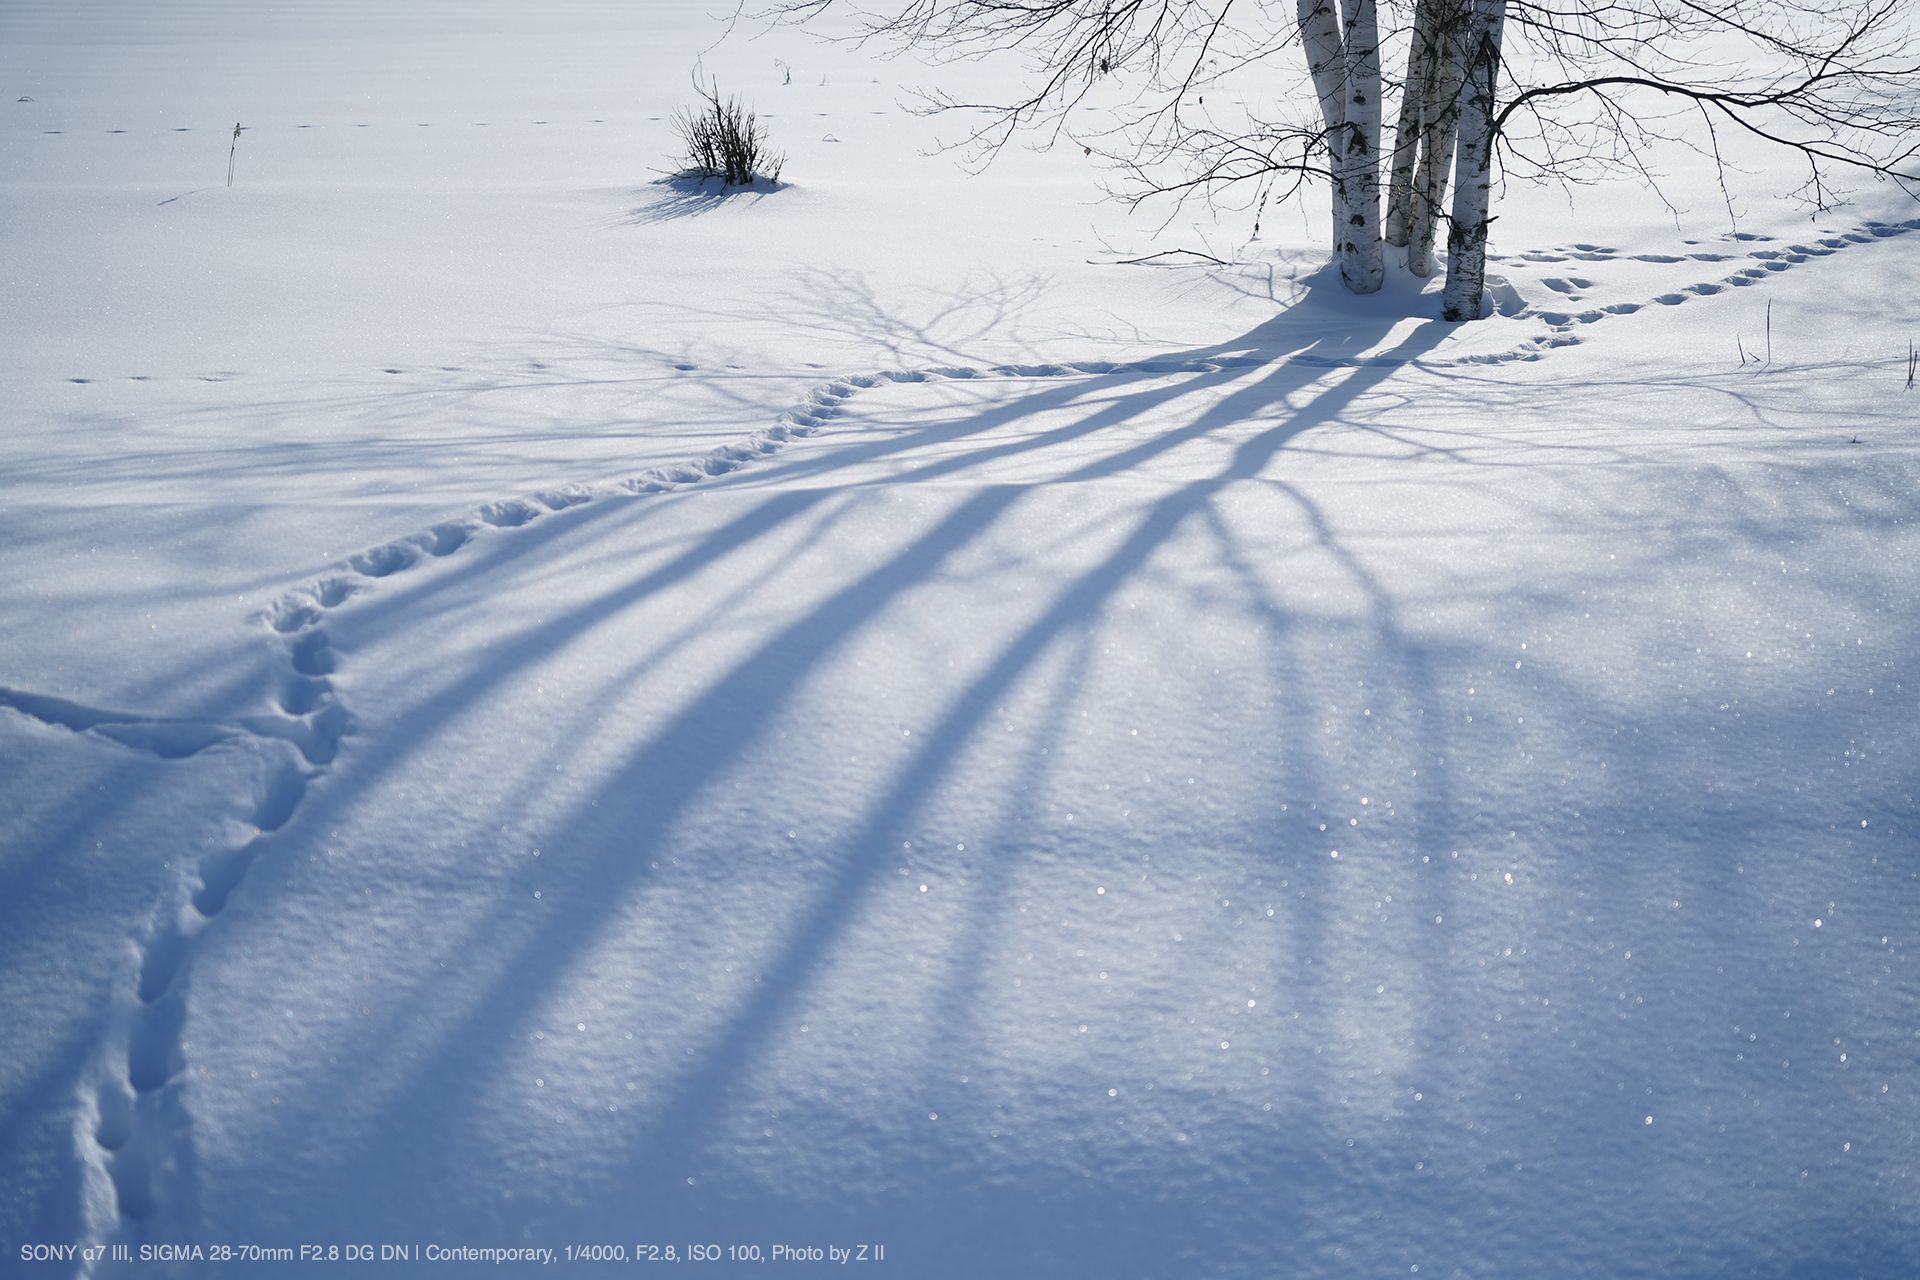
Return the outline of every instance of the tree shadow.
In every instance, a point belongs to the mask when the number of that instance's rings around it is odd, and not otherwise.
[[[1256,1213],[1329,1274],[1345,1245],[1313,1236],[1354,1189],[1393,1185],[1427,1198],[1477,1230],[1476,1199],[1540,1208],[1575,1175],[1557,1168],[1487,1193],[1486,1173],[1515,1135],[1494,1133],[1478,1173],[1450,1168],[1450,1181],[1413,1183],[1398,1169],[1415,1163],[1413,1147],[1334,1106],[1345,1089],[1405,1116],[1412,1081],[1440,1097],[1486,1087],[1540,1090],[1579,1128],[1576,1096],[1597,1074],[1582,1056],[1552,1053],[1549,1005],[1525,1005],[1520,980],[1482,971],[1490,952],[1564,951],[1563,971],[1600,963],[1578,953],[1648,927],[1606,902],[1652,881],[1626,861],[1554,869],[1566,901],[1594,905],[1574,929],[1544,909],[1517,923],[1375,934],[1374,914],[1457,919],[1479,913],[1513,817],[1473,776],[1551,751],[1573,756],[1589,721],[1631,721],[1570,673],[1497,675],[1481,648],[1426,633],[1435,609],[1503,606],[1442,572],[1422,584],[1403,565],[1383,564],[1305,483],[1272,473],[1305,432],[1340,425],[1342,439],[1407,450],[1424,444],[1366,431],[1359,407],[1449,329],[1421,324],[1382,352],[1399,317],[1356,317],[1315,335],[1312,317],[1286,316],[1229,341],[1140,362],[1134,371],[1089,382],[1050,378],[889,434],[795,453],[707,489],[719,511],[601,590],[526,624],[474,664],[366,736],[302,814],[300,828],[347,822],[387,776],[428,765],[458,718],[487,708],[507,685],[643,606],[751,552],[773,557],[755,581],[801,572],[807,551],[854,524],[873,467],[894,464],[885,486],[902,494],[948,494],[806,603],[761,627],[685,700],[597,769],[597,780],[539,834],[552,903],[533,916],[520,898],[438,927],[437,954],[473,980],[455,1010],[424,988],[391,999],[352,1033],[360,1149],[323,1149],[305,1178],[325,1192],[289,1214],[392,1233],[429,1222],[452,1239],[478,1229],[585,1230],[617,1217],[654,1233],[697,1225],[758,1236],[828,1223],[911,1244],[915,1274],[961,1276],[998,1262],[1050,1275],[1236,1273],[1272,1264],[1275,1252],[1221,1260],[1208,1243],[1246,1250]],[[1187,605],[1185,617],[1238,617],[1263,636],[1246,724],[1291,746],[1261,750],[1244,737],[1211,744],[1216,753],[1245,752],[1260,789],[1237,802],[1246,810],[1205,819],[1197,802],[1152,793],[1153,802],[1194,814],[1194,848],[1150,851],[1183,877],[1209,857],[1234,858],[1253,901],[1239,912],[1288,908],[1284,941],[1229,943],[1261,920],[1195,905],[1181,919],[1213,921],[1177,954],[1143,937],[1142,963],[1301,996],[1300,1043],[1275,1039],[1272,1065],[1291,1070],[1285,1127],[1238,1106],[1234,1091],[1266,1087],[1225,1067],[1204,1107],[1217,1120],[1185,1157],[1177,1104],[1145,1147],[1090,1146],[1112,1152],[1099,1169],[1075,1168],[1075,1157],[994,1163],[969,1149],[986,1121],[963,1132],[874,1135],[871,1145],[899,1163],[858,1191],[754,1182],[741,1113],[779,1095],[811,996],[852,953],[903,848],[968,804],[1003,853],[981,859],[960,923],[926,927],[953,942],[922,1006],[936,1012],[907,1072],[925,1093],[943,1050],[956,1059],[1008,994],[987,968],[1035,871],[1018,834],[1032,828],[1035,789],[1073,747],[1073,711],[1100,677],[1093,648],[1115,634],[1133,591],[1154,586]],[[584,1172],[545,1200],[473,1203],[461,1170],[486,1164],[499,1140],[506,1081],[532,1028],[556,1029],[547,1010],[630,939],[638,905],[672,919],[654,945],[692,956],[733,935],[711,884],[712,902],[691,905],[677,856],[715,875],[747,850],[693,849],[686,824],[723,800],[738,763],[780,757],[773,739],[807,720],[820,683],[922,594],[981,574],[981,563],[1032,582],[1031,603],[938,691],[874,782],[828,813],[766,937],[738,939],[757,979],[719,994],[705,1010],[660,1005],[644,1092],[595,1120],[553,1101],[562,1137]],[[575,556],[643,520],[672,521],[646,505],[596,504],[492,546],[419,590],[346,617],[347,661],[423,623],[454,624],[487,585],[538,580],[556,555]],[[1038,505],[1069,497],[1096,481],[1139,485],[1142,493],[1112,537],[1064,526],[1057,546],[1082,551],[1047,565],[1047,551],[999,541]],[[1643,832],[1683,812],[1647,757],[1583,792],[1568,822]],[[556,769],[582,759],[578,743],[675,646],[690,647],[703,627],[690,623],[597,684],[592,707],[562,710],[550,728]],[[977,782],[976,760],[1010,705],[1040,703],[1028,778]],[[1569,526],[1632,516],[1623,536],[1653,559],[1696,535],[1628,511],[1564,517]],[[1526,584],[1532,613],[1564,615],[1598,577],[1573,567],[1560,579]],[[1562,445],[1440,449],[1495,478]],[[1351,604],[1320,612],[1299,592],[1280,592],[1270,558],[1351,594]],[[1411,820],[1386,836],[1343,793],[1350,777],[1371,795],[1404,797]],[[1407,986],[1406,1013],[1348,1011],[1346,983]],[[1739,894],[1737,879],[1714,856],[1682,871],[1687,896]],[[1112,865],[1097,840],[1048,836],[1050,867]],[[531,808],[544,784],[537,769],[501,783],[497,813]],[[1538,1036],[1498,1051],[1481,1012],[1501,1006]],[[296,1103],[264,1142],[341,1120]],[[1659,1049],[1656,1034],[1622,1026],[1602,1057]],[[1552,994],[1598,1027],[1612,1006],[1585,992]],[[1514,723],[1554,707],[1568,723],[1536,741]],[[996,469],[1028,457],[1055,460],[1040,479],[1013,482]],[[1378,358],[1334,370],[1284,357],[1374,352]],[[1329,705],[1314,684],[1343,685],[1358,671],[1356,706]],[[1470,675],[1485,693],[1462,724],[1453,686]],[[387,1043],[401,1028],[431,1028],[404,1059]],[[391,1166],[370,1184],[356,1177],[363,1150]],[[1199,578],[1182,579],[1195,542],[1208,548]],[[1136,419],[1181,425],[1140,436],[1120,429]],[[1713,529],[1741,529],[1738,492]],[[1667,977],[1701,980],[1696,964],[1667,961]],[[1552,527],[1553,498],[1538,501],[1536,527]],[[1649,1171],[1650,1182],[1680,1177],[1675,1165]]]

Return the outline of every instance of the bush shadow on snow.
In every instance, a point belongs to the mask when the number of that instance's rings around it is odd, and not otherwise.
[[[731,206],[750,206],[793,185],[756,176],[751,184],[743,186],[727,186],[719,176],[687,171],[662,176],[650,183],[650,200],[633,208],[617,220],[620,225],[650,225],[705,215]]]

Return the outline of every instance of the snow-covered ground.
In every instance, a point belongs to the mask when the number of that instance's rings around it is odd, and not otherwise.
[[[1916,444],[1906,342],[1920,330],[1920,208],[1884,189],[1810,221],[1779,159],[1745,154],[1729,184],[1675,156],[1666,190],[1510,191],[1495,231],[1491,319],[1457,327],[1405,273],[1358,299],[1324,271],[1323,212],[1126,214],[1078,146],[1010,151],[977,177],[934,149],[949,126],[901,110],[915,84],[1005,88],[1017,65],[936,68],[707,16],[702,3],[154,5],[101,1],[0,7],[4,421],[0,475],[0,1276],[282,1274],[275,1250],[372,1250],[360,1272],[521,1275],[543,1262],[428,1261],[430,1249],[548,1249],[603,1245],[724,1275],[856,1264],[904,1277],[1907,1276],[1920,1269],[1920,994],[1909,958],[1920,904]],[[721,196],[666,179],[695,60],[767,119],[789,185]]]

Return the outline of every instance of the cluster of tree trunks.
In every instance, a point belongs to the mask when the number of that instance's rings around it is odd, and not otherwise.
[[[1422,278],[1430,273],[1437,228],[1446,222],[1448,255],[1442,314],[1449,320],[1477,319],[1484,284],[1501,39],[1506,0],[1419,0],[1388,179],[1385,218],[1381,219],[1381,74],[1375,0],[1298,0],[1299,31],[1322,115],[1331,171],[1334,252],[1347,287],[1358,293],[1376,292],[1383,282],[1385,244],[1405,249],[1408,269]],[[1443,212],[1452,168],[1452,207]]]
[[[1018,129],[1049,120],[1055,129],[1095,86],[1129,71],[1142,95],[1134,112],[1106,135],[1122,138],[1121,149],[1104,153],[1138,178],[1144,194],[1187,196],[1244,182],[1332,177],[1333,253],[1348,289],[1369,294],[1384,285],[1387,246],[1403,251],[1411,273],[1429,275],[1441,226],[1446,226],[1445,319],[1477,319],[1484,289],[1496,140],[1504,163],[1534,177],[1614,171],[1646,176],[1634,156],[1645,141],[1685,141],[1665,127],[1688,112],[1638,116],[1633,99],[1696,107],[1707,137],[1691,145],[1718,165],[1720,126],[1796,151],[1810,167],[1802,194],[1819,209],[1831,204],[1823,170],[1836,165],[1894,181],[1920,196],[1920,44],[1911,19],[1916,0],[1425,0],[1414,1],[1406,72],[1390,158],[1382,154],[1383,89],[1377,0],[1295,0],[1297,25],[1319,110],[1318,124],[1250,120],[1244,129],[1183,121],[1179,107],[1220,71],[1246,68],[1291,42],[1267,27],[1267,8],[1225,0],[864,0],[879,6],[865,30],[963,57],[1025,47],[1043,74],[1024,99],[999,106],[932,97],[933,108],[985,106],[991,120],[971,140],[990,151]],[[1519,75],[1503,74],[1501,48],[1509,4],[1530,52]],[[769,16],[803,19],[848,0],[772,0]],[[1518,111],[1534,135],[1519,142],[1506,129]],[[1168,180],[1159,166],[1171,159],[1186,171]]]

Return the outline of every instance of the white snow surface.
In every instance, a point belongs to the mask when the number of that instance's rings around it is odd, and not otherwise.
[[[1874,186],[1809,219],[1790,161],[1745,151],[1725,180],[1676,151],[1662,186],[1507,192],[1485,321],[1438,322],[1438,276],[1354,298],[1325,267],[1324,210],[1126,212],[1070,137],[971,173],[938,147],[958,126],[902,109],[916,84],[1008,91],[1018,62],[929,65],[710,16],[700,3],[13,3],[1,8],[0,834],[0,1276],[282,1275],[302,1247],[372,1252],[356,1274],[523,1275],[596,1245],[732,1276],[851,1264],[902,1277],[1911,1276],[1920,1266],[1920,995],[1911,961],[1920,897],[1915,405],[1905,361],[1920,292],[1920,208]],[[788,158],[782,184],[726,194],[667,176],[694,65],[749,97]],[[554,1250],[553,1261],[426,1260],[453,1248]]]

